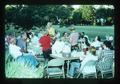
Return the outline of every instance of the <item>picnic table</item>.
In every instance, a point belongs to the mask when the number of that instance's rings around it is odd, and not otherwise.
[[[70,61],[73,60],[83,60],[85,56],[84,56],[83,52],[77,52],[77,53],[67,57],[68,56],[64,56],[61,54],[51,54],[49,55],[53,58],[60,59],[62,59],[67,62],[67,72],[66,76],[68,74]]]

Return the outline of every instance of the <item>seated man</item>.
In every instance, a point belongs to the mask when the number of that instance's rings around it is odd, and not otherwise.
[[[16,40],[14,36],[10,41],[9,50],[10,53],[12,57],[18,61],[19,63],[28,64],[34,69],[38,66],[38,63],[35,57],[34,55],[33,57],[33,55],[29,53],[25,53],[21,52],[21,48],[20,47],[16,45]]]
[[[16,41],[17,46],[19,46],[20,47],[22,52],[27,52],[27,34],[26,33],[22,33],[21,37],[17,39],[17,43]]]

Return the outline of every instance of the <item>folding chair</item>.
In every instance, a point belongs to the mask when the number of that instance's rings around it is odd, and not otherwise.
[[[106,58],[105,56],[99,64],[100,65],[96,67],[97,70],[101,72],[102,79],[103,77],[104,79],[106,75],[111,74],[112,74],[112,75],[108,77],[108,76],[105,78],[113,78],[114,76],[114,59],[112,57],[108,56],[106,56]]]
[[[89,61],[82,65],[82,63],[77,77],[78,78],[82,73],[83,77],[83,78],[92,77],[97,78],[96,68],[95,65],[96,67],[96,62],[98,61],[95,60],[91,60]]]
[[[52,77],[61,77],[61,75],[64,79],[65,78],[64,67],[64,60],[60,59],[53,59],[49,61],[47,67],[46,65],[46,70],[45,68],[46,72],[47,78]]]

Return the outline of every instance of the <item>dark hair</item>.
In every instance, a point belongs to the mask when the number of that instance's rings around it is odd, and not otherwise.
[[[84,38],[85,33],[83,32],[79,33],[82,35],[79,36],[82,38]],[[81,33],[82,33],[83,34],[81,34]]]
[[[111,49],[112,46],[110,41],[104,41],[103,44],[110,49]]]
[[[98,37],[97,40],[100,41],[101,41],[101,40],[100,36],[96,36]]]
[[[83,37],[85,38],[85,44],[88,46],[90,46],[90,42],[89,44],[88,39],[87,37]]]
[[[82,32],[83,35],[86,35],[84,34],[86,33]]]

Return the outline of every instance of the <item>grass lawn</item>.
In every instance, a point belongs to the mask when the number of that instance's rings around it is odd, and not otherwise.
[[[5,77],[8,78],[43,78],[44,67],[42,63],[41,63],[39,67],[35,69],[31,69],[30,66],[29,66],[26,64],[19,63],[16,61],[11,60],[13,61],[7,61],[7,59],[8,55],[9,55],[7,50],[6,49],[5,58]]]
[[[105,38],[106,35],[110,35],[114,36],[114,26],[75,26],[76,31],[79,32],[85,32],[85,34],[89,36],[90,40],[91,39],[95,38],[96,35],[99,35],[102,39],[106,39]],[[58,25],[54,25],[54,28],[62,33],[66,31],[66,32],[70,32],[69,27],[65,27],[59,28],[59,26]]]

